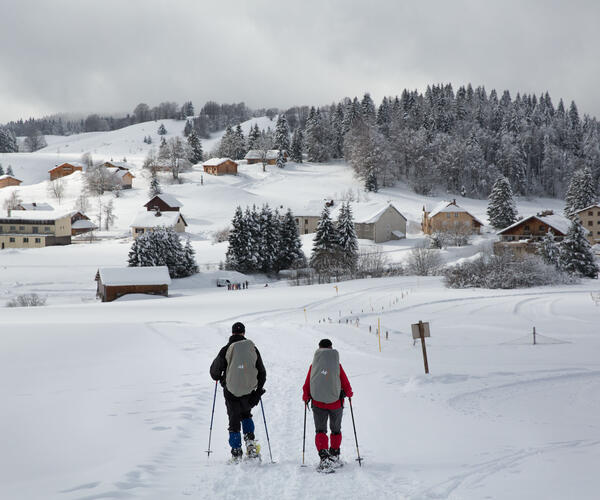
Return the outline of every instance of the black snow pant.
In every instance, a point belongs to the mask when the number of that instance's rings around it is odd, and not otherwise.
[[[252,407],[249,400],[250,395],[246,395],[241,397],[231,397],[225,398],[226,407],[229,420],[229,432],[241,432],[241,421],[252,417],[251,411]]]
[[[313,405],[312,407],[316,433],[323,433],[327,434],[327,424],[329,419],[329,424],[332,434],[337,434],[341,433],[341,427],[343,412],[343,407],[336,409],[323,409]]]

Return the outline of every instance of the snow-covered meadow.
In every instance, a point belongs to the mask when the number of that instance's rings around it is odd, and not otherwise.
[[[168,298],[133,297],[108,304],[95,303],[95,270],[100,266],[124,266],[131,243],[129,224],[147,200],[148,178],[140,167],[148,149],[142,137],[155,133],[158,123],[151,122],[112,132],[48,139],[49,146],[38,153],[0,155],[3,166],[10,164],[24,184],[17,189],[24,202],[45,201],[58,206],[47,194],[47,171],[60,161],[75,160],[89,150],[95,159],[126,158],[134,165],[134,188],[115,200],[116,225],[96,242],[40,249],[6,250],[0,253],[0,305],[18,293],[35,292],[48,297],[47,307],[2,309],[0,333],[0,442],[0,498],[22,499],[173,498],[404,498],[503,499],[596,498],[600,483],[595,472],[600,459],[600,307],[593,300],[600,291],[598,280],[584,280],[578,285],[509,291],[445,289],[439,278],[398,277],[339,283],[339,296],[332,284],[292,288],[284,281],[263,286],[263,278],[252,277],[250,289],[234,292],[215,287],[216,264],[224,258],[226,243],[212,244],[212,233],[228,225],[237,203],[297,207],[310,200],[339,197],[360,187],[345,163],[288,165],[283,172],[271,166],[265,174],[260,165],[241,165],[238,177],[203,176],[199,170],[182,174],[186,183],[169,185],[163,176],[163,190],[180,199],[202,274],[174,282]],[[208,376],[208,366],[227,338],[232,322],[242,321],[261,351],[268,373],[264,403],[275,464],[269,464],[262,415],[256,411],[257,435],[263,447],[263,465],[229,468],[225,410],[220,389],[217,396],[212,456],[206,456],[214,384]],[[349,411],[344,416],[342,453],[348,465],[328,477],[301,466],[303,407],[300,390],[319,338],[331,337],[355,391],[353,401],[363,468],[357,466]],[[395,201],[409,221],[409,238],[380,245],[392,261],[401,261],[423,236],[416,231],[423,204],[443,198],[426,199],[401,186],[369,195],[369,201]],[[409,326],[420,320],[431,322],[431,338],[427,340],[430,374],[425,376],[420,344],[413,345]],[[489,230],[468,247],[446,251],[449,262],[473,256],[494,237]],[[519,212],[526,215],[544,208],[563,209],[559,200],[518,200]],[[65,177],[66,193],[60,207],[71,208],[81,189],[81,174]],[[486,201],[462,199],[459,203],[485,221]],[[307,430],[307,463],[317,463],[311,414]],[[169,134],[179,135],[184,123],[164,121]],[[375,331],[378,319],[382,326],[381,352]],[[15,189],[0,189],[0,203]],[[538,332],[537,345],[532,345],[532,327]],[[302,238],[308,253],[312,235]],[[203,142],[206,151],[219,139]],[[93,199],[89,216],[97,209]]]

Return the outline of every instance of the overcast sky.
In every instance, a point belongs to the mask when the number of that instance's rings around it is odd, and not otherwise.
[[[0,122],[58,112],[129,112],[141,101],[153,106],[162,101],[193,101],[197,109],[206,101],[244,102],[251,107],[287,107],[297,104],[323,104],[369,91],[378,102],[383,95],[397,95],[405,88],[424,90],[428,83],[450,82],[456,87],[467,82],[499,90],[509,89],[511,94],[549,91],[556,105],[561,96],[567,104],[574,98],[582,114],[600,115],[600,34],[600,2],[592,1],[424,1],[387,0],[352,1],[272,0],[231,1],[223,0],[101,0],[0,0]]]

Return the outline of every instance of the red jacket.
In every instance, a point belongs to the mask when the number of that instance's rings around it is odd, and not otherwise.
[[[340,375],[341,387],[345,394],[349,398],[353,396],[353,392],[351,386],[347,377],[340,363]],[[303,388],[303,401],[307,402],[311,399],[310,390],[310,376],[311,374],[312,364],[309,368],[308,372]],[[337,409],[341,407],[341,400],[338,400],[332,403],[325,403],[317,401],[313,399],[313,405],[320,408],[327,409]]]

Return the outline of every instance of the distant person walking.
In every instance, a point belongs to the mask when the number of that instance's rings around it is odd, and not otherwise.
[[[240,430],[243,430],[247,458],[260,458],[260,447],[257,442],[254,434],[255,426],[252,418],[251,409],[259,403],[262,395],[265,391],[266,371],[260,353],[251,340],[245,338],[245,326],[239,322],[232,324],[232,333],[227,344],[222,348],[210,367],[210,374],[213,380],[221,382],[229,421],[229,441],[232,457],[230,462],[235,463],[242,461],[243,455]]]
[[[339,354],[337,350],[333,349],[331,340],[323,339],[318,343],[319,347],[315,353],[303,387],[303,400],[307,406],[312,399],[312,407],[316,433],[315,443],[320,459],[319,469],[328,470],[340,465],[340,448],[342,439],[341,426],[343,413],[344,397],[353,397],[353,392],[348,379],[339,361]],[[327,428],[328,420],[331,433],[330,440],[327,434]]]

